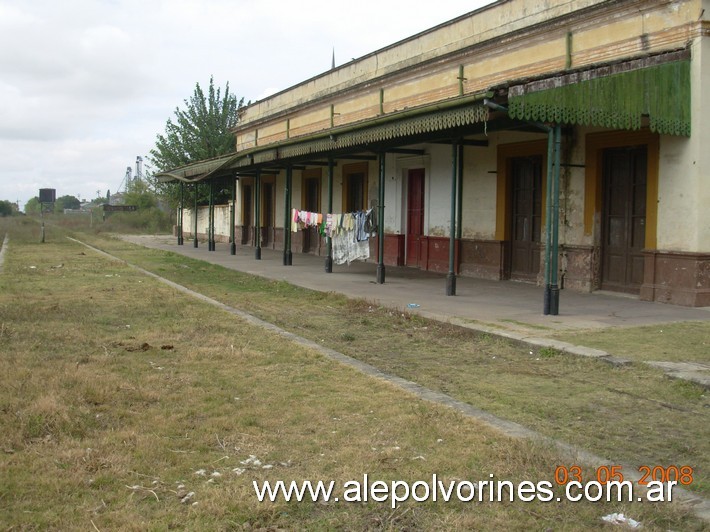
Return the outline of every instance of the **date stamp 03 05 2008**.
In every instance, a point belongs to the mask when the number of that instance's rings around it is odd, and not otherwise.
[[[693,468],[689,466],[679,466],[673,465],[665,466],[649,466],[643,465],[638,467],[638,472],[642,475],[637,484],[647,486],[650,481],[666,483],[671,482],[676,482],[681,485],[687,486],[693,483]],[[574,465],[569,466],[560,465],[554,471],[554,481],[559,485],[564,485],[572,481],[583,483],[583,470],[580,466]],[[612,481],[623,482],[624,476],[621,465],[603,465],[595,469],[595,480],[601,484],[605,484]]]

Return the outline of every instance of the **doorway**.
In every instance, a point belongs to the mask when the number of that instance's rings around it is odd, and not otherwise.
[[[512,203],[511,238],[511,268],[510,275],[511,279],[529,281],[536,281],[540,270],[542,207],[542,155],[510,158]]]
[[[343,204],[344,212],[354,212],[366,209],[367,201],[367,190],[366,190],[368,175],[367,171],[368,169],[367,163],[355,163],[343,165]]]
[[[320,192],[321,186],[320,169],[304,171],[303,180],[303,201],[304,211],[321,213],[320,207],[321,203]],[[320,237],[318,227],[308,227],[303,230],[303,253],[309,253],[318,254],[320,246]]]
[[[407,200],[406,255],[406,266],[421,267],[421,246],[424,229],[424,216],[425,172],[423,168],[409,170],[407,178]]]
[[[602,256],[601,289],[639,294],[643,281],[644,259],[642,252],[645,245],[646,228],[647,180],[647,145],[604,149],[602,157],[602,176],[603,198],[602,221]]]

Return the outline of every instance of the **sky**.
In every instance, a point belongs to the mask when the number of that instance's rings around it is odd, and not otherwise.
[[[230,92],[253,102],[329,70],[334,52],[337,66],[486,5],[490,0],[444,0],[436,3],[413,0],[361,0],[357,1],[289,0],[0,0],[0,200],[18,201],[21,209],[42,188],[55,188],[57,196],[72,195],[86,201],[119,190],[129,165],[135,174],[136,158],[142,156],[145,170],[150,171],[149,153],[170,117],[191,96],[197,83],[206,88],[212,75],[217,88],[229,84]]]

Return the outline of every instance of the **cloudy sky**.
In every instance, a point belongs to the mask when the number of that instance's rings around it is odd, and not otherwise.
[[[19,201],[21,207],[42,188],[55,188],[58,196],[69,194],[88,200],[119,188],[129,165],[134,169],[137,155],[146,159],[158,133],[163,133],[166,122],[192,93],[196,83],[206,88],[211,75],[220,88],[228,82],[235,95],[254,101],[330,69],[333,50],[338,65],[492,2],[488,0],[447,0],[436,2],[405,0],[361,0],[355,1],[289,0],[0,0],[0,200]]]

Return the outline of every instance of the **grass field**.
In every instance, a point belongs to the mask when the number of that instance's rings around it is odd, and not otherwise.
[[[614,328],[598,331],[569,332],[553,335],[556,339],[605,350],[619,356],[633,360],[646,361],[695,362],[710,364],[710,321],[704,322],[686,322],[665,324],[660,326],[648,326],[628,328]]]
[[[29,219],[9,224],[10,245],[0,283],[0,352],[3,368],[0,384],[0,526],[7,529],[300,529],[590,529],[602,526],[601,515],[622,511],[652,529],[701,530],[704,524],[669,504],[555,503],[405,503],[395,510],[382,503],[258,503],[252,488],[252,480],[325,480],[378,479],[427,480],[434,473],[446,480],[506,479],[511,481],[552,479],[556,465],[570,463],[545,446],[508,438],[447,408],[422,402],[386,383],[361,374],[173,290],[123,264],[100,256],[54,232],[46,244],[37,243],[37,228]],[[334,295],[305,291],[282,282],[268,282],[174,255],[141,249],[116,240],[82,234],[86,240],[164,276],[379,367],[599,453],[638,464],[693,464],[697,476],[691,488],[707,492],[707,401],[700,389],[665,380],[660,373],[634,366],[619,369],[550,352],[531,354],[505,342]]]

